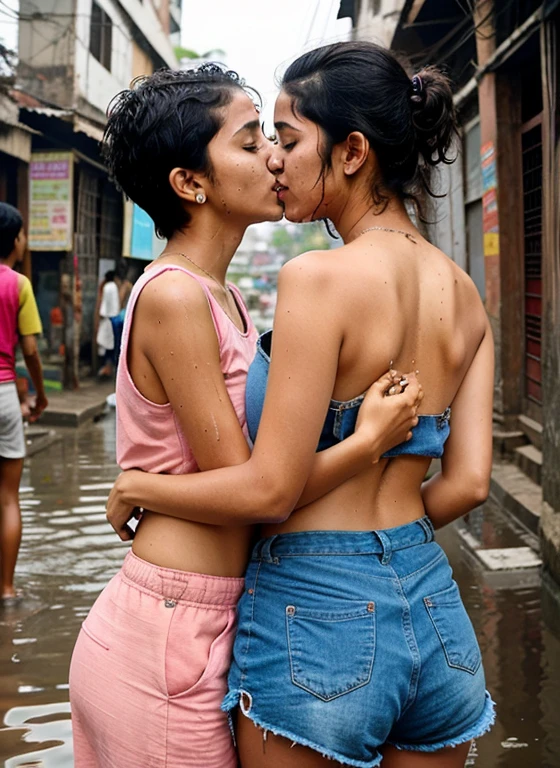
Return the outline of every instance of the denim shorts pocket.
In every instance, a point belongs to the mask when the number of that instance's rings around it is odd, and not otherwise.
[[[429,615],[440,641],[449,666],[466,671],[474,675],[480,666],[481,662],[481,655],[477,639],[472,624],[462,601],[457,584],[453,582],[449,588],[424,598],[424,602]]]
[[[335,611],[314,610],[292,605],[286,606],[286,625],[292,684],[327,702],[367,684],[371,678],[375,653],[376,631],[375,603],[363,601],[358,603],[354,601],[348,608]]]

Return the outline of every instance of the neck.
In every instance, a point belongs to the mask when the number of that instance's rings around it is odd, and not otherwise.
[[[224,286],[227,270],[245,232],[247,225],[236,224],[217,219],[210,211],[202,211],[197,211],[187,228],[175,231],[161,255],[184,254],[198,266],[210,274]]]
[[[17,258],[15,253],[12,253],[9,255],[5,258],[6,259],[0,260],[0,264],[2,264],[12,269],[13,269],[15,265],[17,262]]]
[[[346,244],[355,239],[365,230],[372,227],[384,227],[406,231],[414,234],[416,230],[409,217],[402,201],[394,197],[390,198],[385,207],[376,205],[370,200],[364,200],[363,195],[357,196],[351,195],[344,207],[338,215],[331,217],[332,222]]]

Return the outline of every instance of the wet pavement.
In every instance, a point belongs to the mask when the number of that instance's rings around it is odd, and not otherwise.
[[[100,422],[62,431],[62,439],[26,462],[22,491],[24,537],[18,565],[18,587],[25,589],[26,597],[20,606],[0,612],[0,761],[7,768],[69,768],[73,766],[68,695],[68,667],[71,651],[81,623],[100,590],[118,568],[129,545],[121,543],[105,521],[105,498],[117,471],[114,461],[115,426],[113,413]],[[484,568],[464,543],[476,539],[485,547],[515,547],[531,542],[505,524],[500,512],[490,510],[484,517],[475,513],[467,523],[467,538],[455,526],[441,534],[482,647],[489,688],[498,706],[498,722],[492,732],[478,741],[467,764],[479,768],[560,768],[560,632],[549,627],[560,627],[557,605],[543,590],[538,569],[492,572]]]

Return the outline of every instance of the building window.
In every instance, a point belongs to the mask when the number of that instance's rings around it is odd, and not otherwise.
[[[92,7],[90,33],[90,44],[89,48],[91,53],[107,70],[111,70],[112,25],[110,16],[94,1]]]

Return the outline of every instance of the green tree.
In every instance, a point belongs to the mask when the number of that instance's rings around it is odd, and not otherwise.
[[[284,226],[280,226],[275,229],[270,240],[270,245],[275,248],[284,255],[286,261],[304,252],[312,250],[329,250],[332,246],[332,240],[327,233],[324,226],[321,222],[312,222],[305,224],[301,224],[289,228]]]
[[[190,49],[185,48],[181,46],[177,46],[173,49],[178,60],[185,58],[190,59],[201,59],[214,58],[217,56],[225,56],[225,52],[221,49],[212,49],[202,54]]]

